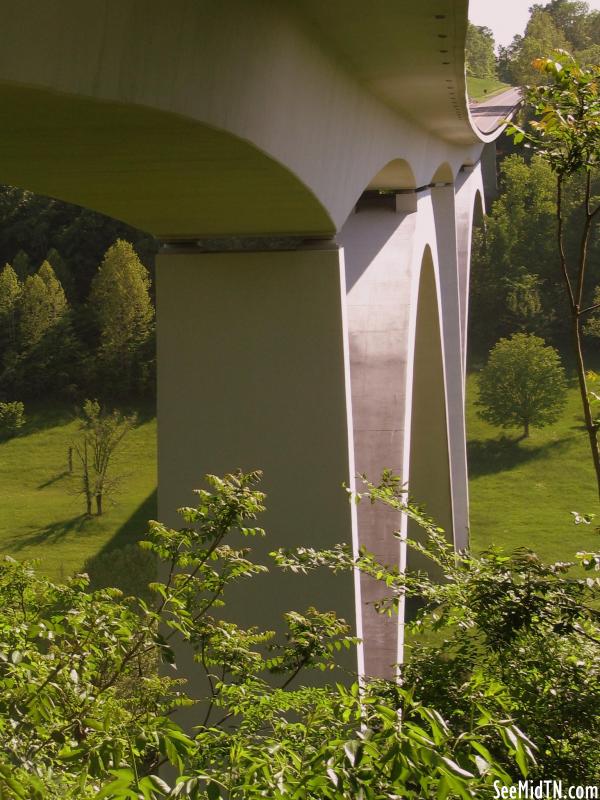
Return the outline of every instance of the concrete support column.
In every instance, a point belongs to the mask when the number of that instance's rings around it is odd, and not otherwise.
[[[389,468],[407,481],[409,437],[407,433],[410,418],[411,318],[413,313],[415,264],[420,260],[417,243],[417,213],[398,212],[394,203],[391,207],[365,207],[349,217],[338,238],[344,248],[350,340],[352,395],[356,468],[374,482],[378,481],[384,468]],[[378,615],[371,604],[386,594],[384,587],[364,577],[361,588],[363,603],[363,634],[365,642],[365,669],[367,675],[391,677],[394,673],[393,665],[401,659],[402,645],[398,618]],[[383,563],[403,568],[405,554],[403,544],[391,534],[400,524],[400,519],[386,508],[365,504],[358,507],[359,541]],[[416,212],[416,199],[413,195],[413,204]]]
[[[461,328],[461,345],[463,365],[463,374],[466,375],[468,315],[471,253],[473,225],[477,216],[482,217],[485,209],[483,189],[482,168],[480,162],[474,166],[463,168],[457,179],[455,194],[455,211],[457,243],[458,272]]]
[[[266,543],[250,542],[263,554],[279,546],[305,545],[320,548],[344,541],[356,543],[355,511],[341,484],[353,485],[354,473],[344,294],[344,274],[339,248],[329,241],[288,251],[199,253],[185,251],[159,255],[157,266],[158,373],[158,429],[159,515],[162,520],[181,525],[174,509],[194,502],[193,489],[201,485],[204,473],[222,474],[237,469],[263,469],[268,512],[259,522],[267,531]],[[322,572],[298,577],[274,572],[237,588],[230,612],[238,622],[277,628],[282,611],[308,608],[335,609],[361,636],[358,587],[352,575],[332,576]]]
[[[441,348],[443,353],[448,441],[452,492],[452,526],[455,547],[462,550],[468,546],[469,517],[468,504],[468,477],[466,448],[465,405],[460,305],[454,186],[432,188],[432,198],[436,230],[437,251],[439,270],[439,295],[442,299],[441,329]]]

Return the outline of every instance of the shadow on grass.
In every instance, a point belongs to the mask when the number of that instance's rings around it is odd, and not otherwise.
[[[53,544],[58,542],[67,536],[74,533],[78,534],[84,532],[87,525],[92,522],[92,518],[80,514],[73,517],[55,522],[41,528],[34,529],[31,533],[25,534],[21,534],[8,542],[12,550],[19,551],[27,547],[48,544]]]
[[[17,437],[25,437],[51,428],[65,425],[77,419],[78,409],[83,403],[65,402],[50,406],[45,406],[38,403],[26,403],[25,409],[26,423],[18,432]],[[137,417],[136,427],[150,422],[156,415],[156,405],[154,401],[144,400],[135,405],[114,401],[101,402],[104,410],[111,411],[117,408],[126,414],[136,413]]]
[[[115,533],[111,539],[98,551],[97,555],[102,555],[113,550],[135,543],[146,536],[148,529],[148,521],[151,519],[156,519],[157,511],[157,491],[155,488]]]
[[[26,405],[25,412],[27,421],[19,433],[19,437],[24,437],[55,427],[64,425],[72,421],[75,417],[75,410],[74,406],[65,404],[48,407],[30,407]]]
[[[61,472],[56,474],[43,483],[38,485],[37,489],[40,490],[52,485],[58,482],[64,478],[69,476],[70,474],[68,470],[64,470]]]
[[[467,447],[468,466],[470,478],[491,474],[512,469],[526,463],[546,457],[554,452],[559,452],[572,442],[572,437],[566,437],[546,443],[537,447],[524,447],[521,438],[516,439],[503,436],[498,439],[474,440],[468,442]]]
[[[128,596],[135,596],[149,603],[155,598],[148,588],[148,584],[156,579],[156,559],[152,554],[138,547],[136,543],[145,536],[148,529],[148,520],[156,517],[156,506],[157,494],[155,489],[119,529],[110,541],[93,556],[87,559],[83,567],[90,577],[90,588],[94,590],[110,586],[121,589]]]

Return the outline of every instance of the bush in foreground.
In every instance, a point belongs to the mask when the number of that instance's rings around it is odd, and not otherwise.
[[[343,799],[481,797],[491,793],[493,781],[510,782],[509,774],[498,762],[518,763],[524,775],[533,759],[532,746],[497,698],[491,714],[481,702],[469,730],[455,731],[439,712],[419,702],[412,688],[381,680],[347,686],[293,687],[305,669],[332,670],[337,650],[356,644],[345,622],[332,613],[310,609],[285,613],[285,635],[237,626],[222,610],[229,585],[267,570],[250,559],[250,549],[232,543],[234,531],[248,539],[264,535],[253,521],[264,508],[264,495],[257,490],[258,473],[209,478],[211,491],[198,491],[198,506],[180,510],[185,526],[177,531],[155,522],[143,547],[162,561],[165,580],[153,583],[154,604],[124,599],[117,590],[105,589],[89,593],[87,576],[77,576],[60,586],[36,575],[30,566],[7,559],[0,565],[0,601],[4,610],[0,625],[0,797],[33,800],[176,797],[203,800],[264,798]],[[365,552],[356,559],[343,545],[328,551],[297,550],[272,554],[279,568],[301,572],[321,566],[335,571],[359,568],[389,585],[392,606],[403,591],[404,577],[382,568]],[[180,680],[162,675],[156,666],[173,664],[185,647],[191,648],[198,673],[203,675],[207,694],[199,701],[189,699]],[[197,725],[192,732],[184,732],[171,717],[180,706],[193,706]],[[167,783],[160,767],[170,763],[176,782]],[[497,743],[497,759],[485,745],[488,740]],[[420,512],[404,506],[418,520]]]

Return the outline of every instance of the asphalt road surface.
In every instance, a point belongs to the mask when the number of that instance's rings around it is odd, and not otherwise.
[[[482,133],[490,133],[501,124],[503,120],[509,118],[518,106],[521,100],[521,88],[511,88],[488,99],[478,102],[470,101],[470,111],[473,121]]]

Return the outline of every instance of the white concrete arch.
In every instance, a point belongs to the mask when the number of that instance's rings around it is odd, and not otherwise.
[[[440,266],[431,247],[427,245],[423,252],[417,283],[417,297],[414,307],[414,338],[412,346],[412,365],[410,383],[411,400],[410,404],[409,431],[408,489],[410,498],[424,508],[425,512],[443,527],[451,541],[453,537],[453,498],[448,435],[448,419],[446,397],[447,372],[446,368],[447,358],[444,345],[441,295]],[[408,570],[415,562],[414,554],[409,553],[407,559]],[[418,538],[418,528],[409,526],[409,534]]]
[[[367,189],[382,190],[407,190],[416,188],[416,179],[412,168],[407,160],[400,158],[396,158],[389,162],[379,170],[369,183]]]
[[[420,125],[404,112],[403,104],[391,103],[366,87],[361,70],[326,45],[332,30],[315,31],[315,25],[329,25],[326,9],[262,0],[225,0],[220,4],[197,0],[97,2],[82,3],[77,0],[7,0],[3,7],[4,46],[0,55],[0,101],[6,110],[0,132],[0,147],[14,153],[13,168],[19,171],[18,154],[30,159],[25,140],[42,147],[39,159],[32,160],[41,176],[52,167],[42,148],[53,144],[58,155],[81,139],[80,132],[93,125],[97,135],[89,159],[103,165],[117,183],[129,175],[128,214],[106,192],[102,206],[80,184],[70,195],[166,238],[218,236],[242,232],[205,212],[210,201],[191,194],[182,170],[172,163],[163,164],[159,152],[149,149],[142,163],[133,158],[131,165],[109,157],[127,144],[130,117],[145,110],[158,114],[140,124],[152,140],[155,122],[165,135],[159,112],[176,115],[186,122],[175,135],[189,166],[189,184],[201,182],[204,140],[196,137],[192,122],[211,130],[224,131],[280,165],[316,198],[334,224],[326,225],[321,214],[302,216],[302,203],[295,205],[294,192],[276,194],[282,210],[273,219],[298,212],[293,225],[251,226],[252,213],[265,202],[264,161],[240,176],[236,188],[230,179],[239,167],[237,151],[223,153],[218,172],[205,185],[207,199],[224,181],[248,208],[248,219],[241,230],[254,235],[292,234],[320,236],[342,226],[359,195],[384,165],[403,157],[411,166],[417,187],[426,185],[431,176],[431,163],[449,162],[454,172],[466,159],[478,160],[482,145],[478,135],[444,103],[438,105],[441,125]],[[436,41],[437,31],[460,13],[456,9],[441,22],[422,9],[411,13],[410,23],[418,27],[424,43]],[[25,87],[43,100],[51,95],[58,105],[72,101],[59,126],[53,124],[52,104],[29,125],[33,95]],[[436,94],[446,92],[443,76],[448,70],[436,63],[431,82]],[[406,12],[391,2],[386,9],[387,28]],[[356,4],[342,15],[345,22],[364,20],[364,10]],[[394,80],[395,94],[408,85],[402,70]],[[150,192],[146,182],[162,170],[162,181]],[[93,101],[102,103],[107,116],[98,119]],[[71,167],[70,181],[76,182],[78,169]],[[117,139],[110,153],[103,144]],[[463,65],[457,64],[451,73],[459,76]]]
[[[410,483],[410,463],[413,368],[417,333],[420,277],[425,252],[429,253],[439,297],[440,267],[433,194],[444,189],[422,191],[414,196],[415,212],[396,210],[393,204],[377,205],[359,205],[358,211],[349,218],[337,238],[344,250],[347,293],[354,455],[357,470],[376,482],[387,467]],[[385,594],[385,589],[367,579],[362,580],[362,625],[365,642],[365,670],[368,675],[392,675],[402,649],[398,620],[376,615],[371,604]],[[358,508],[359,541],[384,562],[402,568],[404,556],[400,542],[391,534],[402,522],[384,508],[364,505]],[[442,378],[442,402],[445,408],[446,389]],[[447,432],[445,428],[443,438],[447,443]]]
[[[431,177],[430,184],[449,184],[454,183],[455,177],[455,173],[448,162],[440,163]]]
[[[384,0],[376,13],[366,15],[363,1],[191,0],[4,0],[0,57],[0,148],[5,155],[0,179],[96,208],[160,236],[168,242],[157,261],[159,515],[174,523],[173,509],[193,501],[192,491],[204,473],[263,467],[270,508],[264,524],[273,535],[268,547],[362,542],[384,562],[404,566],[402,546],[391,534],[400,521],[384,509],[359,507],[359,520],[340,486],[353,483],[355,469],[376,480],[384,467],[397,472],[462,547],[468,527],[463,407],[471,232],[475,201],[482,191],[479,161],[485,139],[470,126],[464,94],[464,37],[467,25],[467,0],[414,4]],[[336,606],[365,638],[358,664],[369,675],[392,675],[402,649],[400,620],[377,616],[367,604],[382,595],[378,585],[341,576],[338,589],[318,575],[304,599],[291,579],[271,585],[255,605],[243,598],[241,613],[270,625],[277,604]],[[397,46],[399,29],[407,46]]]
[[[468,310],[469,300],[470,270],[472,239],[474,220],[482,220],[485,212],[485,200],[481,162],[472,167],[465,168],[459,177],[456,188],[456,225],[457,247],[457,263],[459,283],[459,288],[461,331],[461,350],[463,381],[466,375]]]
[[[328,236],[334,232],[334,223],[317,197],[286,167],[249,142],[233,134],[182,115],[136,104],[129,105],[13,84],[0,84],[0,99],[5,115],[5,134],[11,137],[10,157],[0,165],[0,181],[96,210],[158,235],[173,239],[189,236],[190,231],[203,230],[214,236],[286,235]]]

